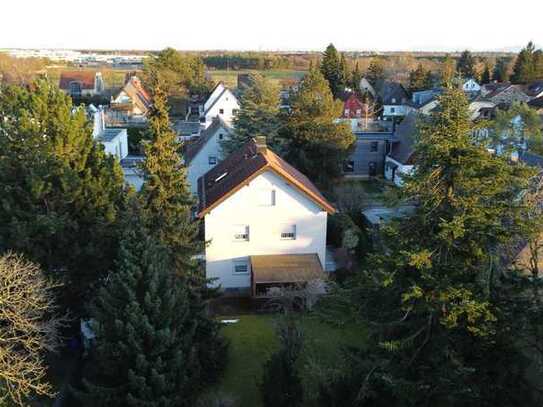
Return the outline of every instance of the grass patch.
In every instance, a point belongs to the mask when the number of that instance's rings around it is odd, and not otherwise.
[[[237,76],[241,73],[246,73],[257,72],[261,74],[279,87],[283,81],[298,80],[304,77],[305,71],[289,70],[264,70],[260,71],[254,70],[208,70],[208,73],[215,82],[222,81],[230,88],[237,88]]]
[[[228,325],[223,328],[223,333],[230,340],[229,358],[226,370],[222,380],[215,390],[223,394],[228,395],[237,400],[240,407],[256,407],[261,406],[259,386],[262,376],[263,366],[278,346],[278,342],[275,332],[276,315],[243,315],[235,318],[241,320],[236,324]],[[362,326],[354,326],[347,328],[339,328],[326,324],[311,316],[300,316],[300,322],[304,331],[304,349],[299,361],[307,399],[309,406],[316,393],[318,382],[318,373],[313,370],[313,361],[324,368],[336,366],[340,357],[340,350],[342,346],[364,344],[366,332]]]

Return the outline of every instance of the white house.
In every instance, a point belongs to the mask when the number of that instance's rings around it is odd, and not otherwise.
[[[221,142],[229,138],[232,130],[230,126],[223,120],[217,116],[209,127],[201,132],[200,136],[191,142],[187,142],[183,156],[188,173],[187,176],[193,194],[197,195],[198,189],[197,180],[222,160],[222,153]]]
[[[267,296],[275,287],[318,280],[324,278],[327,215],[336,211],[320,193],[310,180],[267,148],[265,142],[260,138],[247,143],[241,149],[230,155],[198,180],[199,208],[198,218],[204,218],[206,247],[206,277],[213,280],[213,285],[220,286],[226,292],[259,296]]]
[[[385,178],[393,182],[398,186],[402,186],[404,182],[403,177],[412,173],[414,166],[413,153],[414,135],[416,131],[417,117],[417,113],[412,113],[408,115],[396,129],[395,134],[397,141],[392,144],[390,152],[385,158]]]
[[[88,110],[92,117],[93,123],[93,138],[101,143],[104,147],[106,153],[116,156],[120,161],[128,155],[128,140],[127,129],[123,128],[105,128],[105,114],[102,107],[97,108],[90,104]]]
[[[99,95],[103,93],[105,88],[104,82],[100,72],[88,71],[80,70],[82,71],[63,71],[60,76],[59,84],[59,88],[73,97],[91,97]]]
[[[240,108],[238,100],[234,94],[229,89],[225,87],[223,83],[219,82],[215,87],[208,98],[203,105],[200,114],[200,121],[204,126],[206,128],[212,124],[214,118],[219,117],[230,125],[232,122],[233,117],[236,111]]]
[[[462,84],[462,90],[467,93],[479,93],[481,90],[481,86],[472,78],[471,78],[467,80]]]
[[[110,114],[112,118],[120,121],[146,123],[146,117],[151,107],[152,103],[151,97],[144,88],[139,78],[135,76],[130,76],[126,81],[123,87],[111,100],[110,106],[111,110]]]

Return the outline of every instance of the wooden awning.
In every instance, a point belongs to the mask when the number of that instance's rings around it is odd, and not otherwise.
[[[323,269],[317,254],[294,254],[290,255],[265,255],[251,256],[250,259],[253,284],[295,283],[305,282],[325,277]]]

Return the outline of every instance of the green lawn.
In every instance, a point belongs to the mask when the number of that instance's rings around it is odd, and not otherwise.
[[[261,405],[258,384],[261,380],[263,364],[277,348],[278,344],[274,329],[274,323],[277,317],[272,315],[245,315],[237,317],[227,317],[241,320],[236,324],[226,325],[223,330],[225,336],[230,340],[229,357],[228,364],[223,379],[215,391],[230,396],[238,402],[239,407],[253,407]],[[306,316],[300,318],[304,333],[304,350],[299,361],[308,401],[312,398],[316,390],[318,372],[314,371],[312,362],[316,362],[323,367],[331,367],[337,364],[341,345],[356,345],[364,342],[366,331],[360,326],[341,329],[323,323],[314,318]]]
[[[237,75],[240,73],[259,72],[265,77],[269,79],[277,85],[281,85],[281,81],[295,79],[297,80],[302,78],[306,71],[288,70],[264,70],[260,71],[242,70],[239,71],[235,70],[208,70],[208,73],[214,81],[223,81],[229,88],[237,88]]]

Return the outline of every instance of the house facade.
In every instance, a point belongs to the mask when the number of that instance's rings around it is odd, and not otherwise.
[[[462,83],[462,90],[467,93],[479,93],[481,90],[481,86],[472,78],[469,79]]]
[[[415,112],[408,115],[396,129],[395,136],[395,141],[392,143],[390,151],[385,158],[384,173],[385,178],[391,181],[398,186],[404,185],[404,177],[412,173],[414,166],[413,151],[414,139],[418,116]]]
[[[222,159],[222,150],[221,143],[226,140],[231,136],[232,129],[225,121],[217,116],[209,127],[201,132],[200,136],[192,142],[188,142],[183,155],[187,169],[187,177],[193,194],[197,195],[198,189],[197,180],[219,163]]]
[[[347,160],[343,163],[343,175],[346,177],[361,178],[365,179],[378,176],[382,176],[384,170],[385,158],[390,149],[391,141],[395,139],[393,132],[355,132],[356,139],[355,150]]]
[[[134,121],[143,123],[146,122],[146,117],[151,107],[152,103],[151,97],[143,87],[140,80],[137,76],[132,76],[127,78],[126,82],[124,86],[115,97],[112,97],[110,104],[111,116],[122,122]]]
[[[234,115],[240,108],[238,99],[229,89],[225,87],[223,83],[219,82],[215,87],[201,108],[200,117],[200,121],[204,126],[206,128],[212,124],[214,118],[219,117],[228,124],[231,125]]]
[[[91,105],[88,109],[88,115],[91,116],[93,127],[93,138],[103,145],[106,153],[115,156],[120,160],[124,159],[128,154],[128,136],[126,128],[106,128],[105,121],[105,113],[103,107],[97,108]]]
[[[59,88],[71,96],[77,98],[98,96],[104,92],[105,86],[101,73],[92,71],[62,71],[59,82]]]
[[[198,180],[199,207],[198,217],[203,218],[205,225],[205,238],[208,243],[205,253],[206,277],[213,280],[212,285],[221,287],[226,293],[259,295],[266,295],[266,291],[282,284],[291,284],[323,278],[326,261],[326,237],[327,215],[336,211],[306,177],[267,148],[263,139],[250,141],[238,151],[232,154]]]

